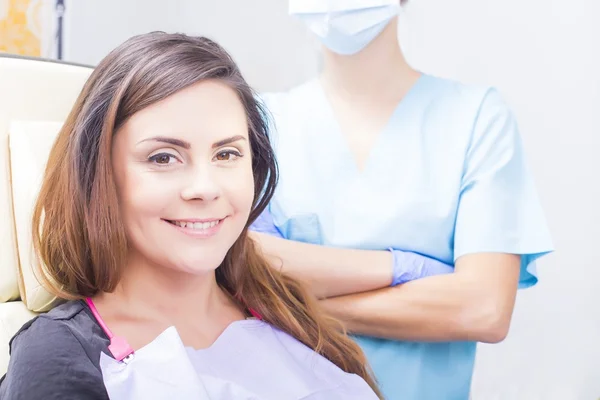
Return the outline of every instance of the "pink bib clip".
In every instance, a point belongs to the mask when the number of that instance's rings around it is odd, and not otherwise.
[[[262,321],[263,319],[262,315],[252,308],[248,307],[247,308],[248,312],[255,318]],[[237,300],[241,302],[243,304],[245,303],[241,297],[242,296],[236,296]]]
[[[253,317],[259,320],[263,320],[262,316],[255,310],[252,308],[248,308],[248,310]]]
[[[110,344],[108,348],[114,358],[118,361],[127,363],[134,357],[134,351],[132,348],[124,338],[119,336],[115,336],[107,326],[99,314],[91,298],[86,298],[86,302],[90,309],[94,317],[105,333],[110,340]]]

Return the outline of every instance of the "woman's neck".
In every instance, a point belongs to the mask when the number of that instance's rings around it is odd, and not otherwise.
[[[191,274],[137,260],[130,260],[115,291],[99,295],[99,300],[114,309],[120,308],[124,314],[139,316],[146,320],[162,321],[166,326],[185,324],[192,320],[201,321],[217,320],[226,319],[222,322],[227,323],[237,319],[243,319],[244,315],[230,296],[217,284],[214,270],[201,274]]]
[[[394,100],[398,93],[404,93],[420,74],[410,67],[406,61],[399,44],[397,33],[397,18],[394,18],[386,27],[379,36],[372,41],[368,46],[358,53],[348,56],[339,55],[324,48],[324,68],[321,75],[321,81],[328,91],[334,92],[339,96],[351,97],[360,96],[363,100],[366,96],[380,99],[384,97]]]

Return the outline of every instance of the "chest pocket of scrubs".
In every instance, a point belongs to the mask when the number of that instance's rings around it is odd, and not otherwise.
[[[322,228],[318,216],[315,214],[301,214],[288,219],[280,226],[278,227],[286,239],[302,242],[323,245],[323,237]]]

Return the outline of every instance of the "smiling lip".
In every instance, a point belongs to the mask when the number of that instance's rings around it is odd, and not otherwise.
[[[216,219],[201,219],[163,220],[181,232],[193,237],[202,238],[207,238],[215,235],[219,230],[225,218],[221,219]]]

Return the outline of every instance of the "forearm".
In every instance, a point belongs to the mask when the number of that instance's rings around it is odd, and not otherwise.
[[[507,333],[514,303],[513,285],[515,293],[518,279],[518,266],[515,274],[515,267],[511,269],[508,277],[497,277],[508,281],[507,285],[494,285],[494,274],[505,273],[501,268],[486,280],[480,279],[477,273],[458,273],[430,277],[395,287],[364,293],[322,300],[322,304],[329,313],[342,321],[350,332],[356,334],[400,340],[419,341],[478,341],[494,343],[503,340]]]
[[[297,242],[273,237],[258,233],[251,233],[251,237],[259,243],[265,255],[271,262],[274,267],[280,268],[286,273],[306,283],[317,297],[324,298],[368,291],[389,287],[392,281],[392,253],[388,251],[376,251],[345,249],[334,248]]]

